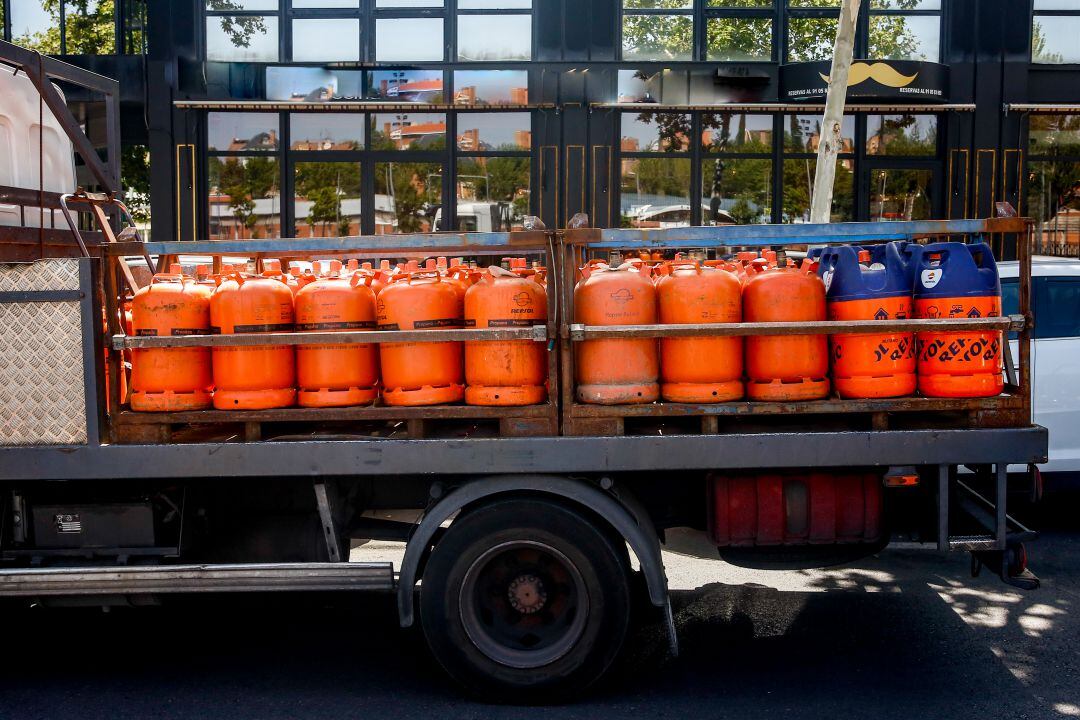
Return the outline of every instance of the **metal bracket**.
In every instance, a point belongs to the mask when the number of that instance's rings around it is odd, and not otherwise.
[[[343,554],[334,517],[331,495],[337,495],[334,491],[328,487],[325,481],[319,480],[314,483],[314,491],[327,548],[330,562],[343,562]]]

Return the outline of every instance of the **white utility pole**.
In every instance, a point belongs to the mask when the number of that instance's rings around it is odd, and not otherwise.
[[[842,127],[849,73],[852,61],[856,27],[861,0],[842,0],[839,23],[835,44],[818,149],[815,177],[812,195],[810,221],[814,223],[828,223],[830,219],[837,154],[842,150],[843,138]]]

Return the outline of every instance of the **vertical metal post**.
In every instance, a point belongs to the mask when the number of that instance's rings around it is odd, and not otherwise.
[[[949,464],[938,465],[938,550],[944,553],[949,551]]]
[[[999,463],[995,465],[996,475],[996,483],[995,506],[996,515],[995,526],[995,547],[1003,551],[1006,547],[1007,523],[1007,464]]]

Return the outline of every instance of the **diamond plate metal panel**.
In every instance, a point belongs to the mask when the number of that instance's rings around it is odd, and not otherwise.
[[[85,444],[87,440],[85,388],[83,378],[82,322],[79,302],[0,303],[0,445],[32,445]],[[78,261],[74,259],[57,259],[22,265],[0,265],[0,291],[79,290]]]

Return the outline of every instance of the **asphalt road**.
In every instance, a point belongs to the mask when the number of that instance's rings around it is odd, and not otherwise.
[[[636,718],[790,717],[795,718],[1056,718],[1080,716],[1080,520],[1073,519],[1080,498],[1073,498],[1042,526],[1050,529],[1032,549],[1032,568],[1044,579],[1041,590],[1022,594],[989,575],[971,579],[966,556],[944,558],[920,551],[890,551],[850,568],[829,571],[748,573],[720,563],[671,558],[670,574],[676,588],[675,601],[682,654],[671,659],[660,626],[643,627],[633,636],[621,664],[601,687],[575,705],[527,709],[484,705],[464,700],[430,659],[421,634],[396,628],[392,597],[241,597],[224,600],[188,599],[160,607],[113,609],[4,609],[2,631],[5,651],[0,680],[0,719],[69,718],[423,718]]]

